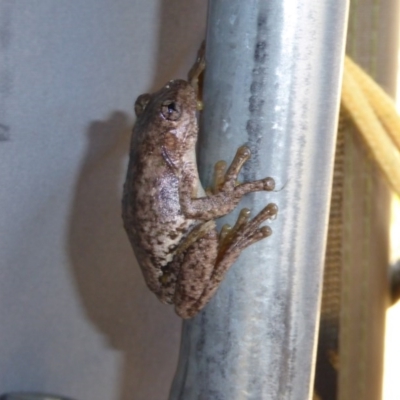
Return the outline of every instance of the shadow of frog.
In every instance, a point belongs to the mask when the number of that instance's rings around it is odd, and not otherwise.
[[[135,398],[156,398],[160,392],[160,386],[166,386],[163,390],[167,394],[172,377],[171,360],[177,360],[180,330],[180,320],[174,316],[172,308],[162,305],[146,287],[140,269],[137,264],[122,224],[121,209],[122,184],[127,162],[131,125],[126,114],[114,112],[107,121],[96,121],[89,126],[87,150],[80,171],[71,208],[68,241],[68,251],[72,266],[72,271],[79,297],[85,314],[95,327],[106,337],[109,346],[121,352],[123,360],[120,400],[130,400],[135,392]]]

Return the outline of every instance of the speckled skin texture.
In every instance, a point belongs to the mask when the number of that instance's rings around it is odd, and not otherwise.
[[[190,318],[202,309],[215,292],[227,271],[244,248],[269,235],[272,231],[267,227],[260,227],[261,223],[277,213],[277,207],[273,204],[268,205],[251,221],[248,210],[243,209],[234,228],[226,228],[218,235],[214,220],[232,211],[245,193],[256,191],[273,190],[274,182],[271,177],[257,181],[238,184],[237,177],[243,164],[251,156],[248,147],[240,147],[228,170],[224,162],[216,163],[214,185],[206,194],[200,183],[196,162],[195,153],[198,130],[196,113],[197,109],[197,97],[195,88],[185,80],[174,80],[155,93],[142,95],[136,101],[135,110],[138,118],[133,130],[130,152],[130,158],[124,190],[122,205],[124,226],[148,286],[162,302],[175,305],[176,312],[183,318]]]

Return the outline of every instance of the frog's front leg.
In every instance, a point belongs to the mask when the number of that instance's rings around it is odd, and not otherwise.
[[[194,89],[197,97],[199,96],[200,88],[202,86],[199,82],[202,75],[205,69],[206,64],[205,59],[205,41],[203,41],[198,51],[197,57],[195,63],[191,68],[188,74],[188,80],[191,85]],[[200,100],[200,106],[197,108],[202,109],[202,105]]]
[[[183,318],[191,318],[203,308],[215,293],[227,271],[239,256],[243,249],[271,234],[271,229],[265,226],[260,227],[261,223],[277,214],[277,207],[273,204],[268,204],[253,220],[249,220],[249,210],[242,210],[236,224],[227,234],[222,234],[219,239],[216,229],[209,230],[195,241],[181,254],[172,262],[179,267],[174,284],[173,301],[177,314]]]
[[[250,149],[245,146],[241,146],[238,150],[230,166],[225,172],[226,166],[225,162],[221,161],[216,164],[214,175],[214,184],[207,197],[193,198],[193,182],[196,178],[194,174],[190,172],[183,176],[182,183],[180,190],[180,201],[183,212],[187,218],[191,218],[199,220],[209,220],[221,217],[227,214],[234,209],[244,195],[251,192],[260,191],[272,191],[275,186],[274,180],[269,177],[259,180],[237,184],[237,177],[243,165],[251,156]]]

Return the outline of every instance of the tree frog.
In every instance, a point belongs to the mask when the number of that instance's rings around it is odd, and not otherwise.
[[[191,318],[203,308],[217,290],[226,272],[239,256],[242,250],[273,233],[269,227],[259,225],[277,214],[277,205],[270,203],[251,220],[249,209],[242,209],[234,227],[226,225],[218,234],[214,220],[225,215],[233,210],[246,193],[258,191],[270,191],[274,189],[274,179],[268,178],[238,184],[237,178],[242,166],[250,157],[250,150],[245,146],[240,147],[228,168],[224,161],[219,161],[214,167],[214,182],[210,189],[204,190],[200,182],[196,161],[196,144],[198,133],[197,114],[198,108],[197,83],[204,66],[204,51],[200,56],[190,73],[188,81],[177,79],[169,82],[157,92],[139,96],[135,104],[136,121],[133,131],[130,148],[130,158],[123,192],[122,215],[125,228],[148,287],[164,303],[173,304],[178,315],[183,318]]]

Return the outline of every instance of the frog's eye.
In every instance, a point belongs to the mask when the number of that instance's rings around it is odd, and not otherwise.
[[[136,116],[138,117],[142,114],[145,109],[151,98],[151,95],[149,94],[142,94],[136,100],[134,108]]]
[[[181,109],[180,105],[172,100],[167,100],[162,103],[161,112],[164,118],[171,121],[175,121],[179,119],[181,115]]]

